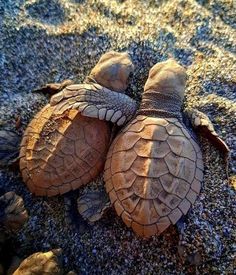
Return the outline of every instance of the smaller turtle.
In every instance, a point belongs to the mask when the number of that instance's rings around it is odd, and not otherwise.
[[[39,196],[50,196],[61,195],[70,191],[74,190],[96,178],[103,169],[106,155],[109,146],[112,133],[111,128],[111,124],[108,122],[90,118],[94,113],[94,109],[89,107],[84,106],[80,111],[76,110],[76,98],[87,92],[90,93],[92,97],[98,93],[103,97],[112,90],[117,93],[121,103],[124,96],[128,102],[133,100],[123,93],[127,87],[130,76],[133,71],[133,65],[127,53],[108,52],[102,56],[97,64],[86,79],[84,84],[67,86],[68,82],[59,85],[55,84],[46,85],[43,90],[62,90],[53,96],[50,103],[37,113],[26,129],[20,147],[20,168],[23,180],[32,193]],[[131,118],[136,108],[132,109],[127,109],[125,117],[121,111],[111,110],[108,113],[100,104],[101,108],[99,115],[100,119],[111,120],[119,125]],[[117,108],[120,109],[118,101]]]
[[[128,227],[132,228],[137,235],[147,238],[153,235],[159,235],[172,224],[176,224],[188,211],[193,205],[200,191],[203,178],[203,162],[200,148],[194,134],[185,126],[181,110],[186,80],[186,70],[172,59],[157,64],[150,70],[148,79],[145,85],[141,103],[136,115],[121,131],[112,143],[107,156],[104,175],[106,190],[117,213]],[[108,112],[115,109],[120,98],[114,93],[109,91],[105,97],[98,93],[94,96],[89,92],[85,91],[85,93],[76,97],[78,111],[86,105],[95,110],[92,115],[98,118],[102,100],[102,107]],[[195,129],[206,136],[222,151],[228,155],[229,149],[222,139],[217,135],[212,124],[207,116],[197,110],[187,109],[188,113]],[[128,102],[123,102],[119,110],[124,114]],[[90,204],[86,201],[87,205],[93,206],[92,200]]]
[[[14,275],[28,275],[35,274],[42,275],[40,274],[57,275],[64,274],[61,265],[61,261],[62,250],[60,249],[55,249],[53,250],[48,252],[42,253],[44,252],[39,252],[35,253],[28,257],[24,260],[13,274]]]
[[[129,97],[123,94],[128,84],[133,71],[133,65],[128,53],[108,52],[102,56],[85,81],[85,84],[77,85],[71,85],[72,81],[68,80],[61,83],[51,83],[38,90],[52,94],[58,93],[51,98],[51,105],[47,104],[32,120],[25,131],[19,147],[19,135],[14,132],[7,129],[0,131],[0,165],[8,165],[20,159],[19,164],[23,179],[31,192],[36,195],[53,196],[66,193],[79,187],[97,177],[104,167],[105,158],[112,136],[112,126],[110,122],[107,122],[85,116],[82,114],[92,114],[91,108],[84,108],[82,113],[76,109],[70,110],[74,105],[77,94],[83,95],[85,90],[91,93],[91,95],[103,90],[102,95],[105,96],[111,89],[118,93],[122,103],[122,97],[127,97],[127,102],[132,101]],[[107,114],[103,108],[99,114],[100,118],[110,119],[120,125],[128,121],[136,110],[136,107],[132,109],[127,108],[125,117],[120,111],[109,111]],[[65,200],[66,209],[72,209],[69,195]],[[73,211],[66,211],[68,218],[74,215]],[[115,109],[119,108],[119,101]],[[106,205],[107,201],[103,201],[103,205]]]

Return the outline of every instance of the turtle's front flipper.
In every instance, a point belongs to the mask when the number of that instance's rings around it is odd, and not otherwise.
[[[213,145],[217,147],[220,151],[224,153],[224,157],[226,170],[227,179],[228,177],[228,171],[230,152],[229,148],[227,145],[218,135],[215,131],[213,125],[210,120],[208,116],[201,112],[195,109],[189,108],[188,107],[185,111],[190,119],[193,127],[198,132],[212,142]]]
[[[54,112],[60,114],[67,110],[72,109],[76,109],[80,111],[84,116],[93,117],[102,120],[110,121],[120,126],[124,124],[130,120],[135,114],[137,109],[137,105],[135,101],[125,94],[116,92],[108,89],[98,84],[88,84],[72,85],[68,86],[63,90],[59,93],[55,95],[51,98],[50,104],[53,106],[57,105]]]
[[[57,93],[64,89],[65,87],[74,83],[73,81],[68,79],[69,80],[64,80],[63,82],[59,83],[51,83],[47,84],[44,86],[40,88],[33,91],[34,92],[41,92],[46,93],[50,95],[56,94]]]
[[[194,128],[201,134],[210,140],[217,148],[228,156],[230,150],[229,149],[225,142],[220,138],[216,132],[215,133],[214,127],[207,115],[195,109],[186,109],[186,111],[189,117]]]
[[[92,190],[94,191],[89,191],[83,195],[79,197],[77,201],[78,211],[82,217],[86,220],[91,224],[97,221],[102,218],[105,212],[110,208],[111,204],[108,196],[105,190]]]

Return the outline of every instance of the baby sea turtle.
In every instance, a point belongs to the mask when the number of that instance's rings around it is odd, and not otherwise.
[[[117,213],[128,227],[132,228],[136,234],[145,238],[154,235],[159,235],[172,224],[176,224],[182,216],[186,214],[195,201],[200,191],[203,178],[203,166],[202,153],[193,133],[184,124],[181,110],[186,81],[186,70],[172,59],[159,63],[150,70],[148,79],[145,85],[141,103],[134,119],[129,122],[121,131],[112,143],[107,156],[104,175],[106,190]],[[117,100],[121,100],[118,95],[109,91],[103,98],[100,90],[94,97],[90,92],[86,92],[76,98],[78,111],[88,105],[92,111],[92,117],[99,117],[101,107],[107,111],[120,110],[124,115],[128,103],[124,101],[120,108],[116,109]],[[221,150],[227,154],[229,150],[226,144],[218,137],[208,117],[197,110],[188,109],[188,114],[195,129],[204,134]],[[93,202],[88,200],[86,202],[88,208],[93,206]],[[102,98],[102,105],[99,99]]]
[[[60,259],[62,253],[61,249],[54,249],[54,250],[46,252],[39,252],[35,253],[28,257],[24,260],[23,261],[13,274],[14,275],[21,275],[40,274],[44,274],[57,275],[64,274],[61,264],[62,260]]]
[[[130,119],[136,109],[134,101],[123,93],[127,87],[129,78],[133,71],[133,65],[128,53],[108,52],[102,56],[97,64],[86,79],[85,84],[75,85],[47,85],[45,89],[59,90],[64,87],[62,91],[54,95],[51,99],[51,104],[46,105],[39,113],[37,113],[26,129],[21,143],[20,156],[20,168],[23,179],[29,189],[33,194],[43,196],[53,196],[74,190],[96,178],[103,169],[106,155],[110,143],[111,135],[111,126],[109,122],[101,121],[100,119],[115,122],[119,125]],[[92,108],[85,106],[79,110],[76,110],[77,105],[76,101],[77,97],[88,91],[91,95],[99,93],[102,97],[106,97],[106,94],[113,94],[112,89],[116,95],[116,91],[120,100],[117,104],[119,111],[109,110],[107,113],[105,108],[100,104],[101,109],[98,118],[93,119],[87,116],[94,114]],[[120,102],[127,102],[126,106],[133,106],[125,112],[129,116],[124,116],[120,110],[121,109]],[[73,109],[67,107],[68,103]],[[100,103],[101,99],[96,103]]]

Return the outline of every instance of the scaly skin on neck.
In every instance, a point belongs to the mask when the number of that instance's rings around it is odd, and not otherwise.
[[[182,106],[182,100],[178,97],[173,95],[165,94],[151,90],[149,90],[143,94],[142,99],[138,113],[138,114],[143,115],[155,117],[171,118],[173,117],[182,120],[181,108]]]
[[[149,77],[145,85],[143,94],[142,99],[138,113],[144,115],[159,117],[165,117],[167,118],[174,117],[182,120],[181,108],[183,99],[186,80],[186,74],[185,69],[178,64],[174,59],[170,59],[164,62],[158,63],[154,66],[152,68],[149,73]]]
[[[101,57],[99,61],[96,65],[92,70],[89,76],[86,78],[85,83],[97,83],[111,90],[118,92],[124,92],[128,86],[128,82],[130,75],[133,71],[134,68],[129,56],[127,53],[120,53],[112,51],[105,54]]]

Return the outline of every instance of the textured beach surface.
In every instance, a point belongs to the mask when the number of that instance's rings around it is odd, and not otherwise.
[[[7,169],[0,170],[0,192],[14,191],[23,197],[30,216],[29,221],[13,240],[15,252],[19,257],[23,258],[37,251],[45,251],[59,247],[63,249],[63,264],[66,271],[73,270],[80,274],[204,274],[233,274],[236,237],[234,220],[236,215],[235,192],[233,187],[236,183],[236,121],[236,1],[208,1],[200,0],[180,1],[90,0],[28,0],[0,0],[0,118],[1,128],[15,129],[15,119],[21,117],[21,125],[18,131],[22,133],[27,124],[34,115],[50,99],[45,95],[31,92],[44,84],[51,82],[59,82],[70,77],[81,83],[102,54],[109,50],[128,51],[135,65],[134,78],[129,88],[129,95],[139,101],[150,68],[157,62],[172,57],[187,68],[188,80],[186,91],[185,105],[203,111],[211,118],[216,130],[231,148],[231,156],[228,181],[223,156],[207,140],[198,137],[203,152],[205,167],[205,176],[201,193],[194,206],[177,228],[173,227],[159,237],[154,237],[146,241],[138,238],[127,228],[111,209],[103,219],[92,226],[87,227],[79,225],[79,218],[75,215],[74,220],[78,226],[70,225],[66,219],[64,200],[61,196],[50,199],[33,197],[23,183],[18,172],[13,172]],[[75,199],[78,193],[86,193],[87,189],[102,188],[103,183],[101,179],[71,195]]]

